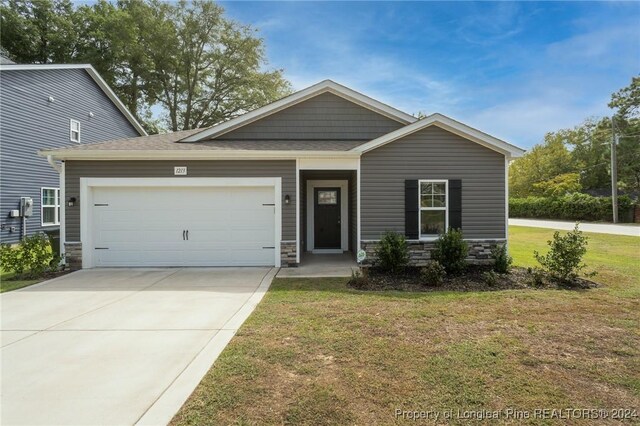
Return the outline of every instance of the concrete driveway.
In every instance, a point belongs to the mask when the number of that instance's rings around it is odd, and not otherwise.
[[[117,425],[166,423],[183,403],[266,291],[276,270],[269,268],[191,268],[187,269],[107,269],[80,271],[42,284],[1,295],[1,407],[0,424],[34,424],[100,424]]]
[[[640,237],[640,225],[636,224],[622,224],[604,223],[580,222],[579,229],[585,232],[602,233],[607,234],[633,236]],[[560,230],[573,230],[577,221],[558,221],[535,219],[509,219],[509,225],[544,228]]]

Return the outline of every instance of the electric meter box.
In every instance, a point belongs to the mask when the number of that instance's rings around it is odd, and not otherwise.
[[[21,210],[20,208],[23,217],[31,217],[33,214],[33,199],[30,197],[21,197]]]

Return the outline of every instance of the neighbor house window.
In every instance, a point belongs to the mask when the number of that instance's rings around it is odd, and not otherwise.
[[[434,238],[446,231],[448,224],[448,202],[447,198],[448,192],[448,181],[444,180],[419,180],[419,208],[420,206],[419,218],[420,238]]]
[[[72,119],[70,119],[70,141],[80,143],[80,138],[81,126],[79,121]]]
[[[43,226],[59,225],[60,211],[60,190],[57,188],[41,188],[41,222]]]

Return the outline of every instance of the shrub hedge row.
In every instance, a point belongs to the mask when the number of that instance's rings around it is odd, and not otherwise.
[[[576,193],[558,197],[551,198],[541,197],[509,198],[509,216],[513,218],[531,218],[585,221],[612,221],[612,204],[611,197],[596,197],[581,193]],[[631,221],[632,200],[627,196],[620,196],[618,200],[619,219],[623,222]]]

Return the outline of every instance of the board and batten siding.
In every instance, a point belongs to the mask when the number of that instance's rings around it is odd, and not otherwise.
[[[34,201],[34,215],[27,220],[27,234],[42,231],[58,230],[58,226],[41,226],[41,203],[40,192],[42,187],[59,188],[59,175],[48,163],[46,159],[38,156],[37,151],[41,149],[50,149],[78,145],[69,139],[70,118],[81,122],[81,143],[85,144],[118,138],[140,136],[137,131],[84,69],[50,69],[46,70],[0,70],[0,144],[1,182],[0,213],[5,226],[0,235],[2,242],[14,243],[20,240],[21,218],[9,218],[9,210],[19,209],[20,197],[31,197]],[[16,232],[8,232],[11,226],[16,227]],[[55,100],[49,103],[50,95]],[[89,117],[89,112],[93,113],[94,117]]]
[[[368,141],[400,128],[403,124],[331,93],[324,93],[297,104],[222,135],[215,139],[224,140],[254,139],[261,140],[358,140]]]
[[[296,165],[294,160],[247,160],[184,161],[66,161],[65,167],[66,193],[67,198],[80,196],[80,178],[137,178],[174,177],[174,166],[187,166],[188,174],[184,179],[191,177],[236,177],[240,178],[253,177],[282,177],[282,240],[296,240],[295,207],[296,203],[295,178]],[[80,206],[66,207],[66,241],[80,241]],[[284,204],[284,198],[288,194],[291,200],[289,205]]]
[[[465,239],[505,239],[505,156],[499,153],[440,128],[433,126],[414,133],[366,153],[361,157],[361,240],[378,240],[386,230],[404,233],[405,212],[404,193],[406,179],[462,179],[462,228]]]

